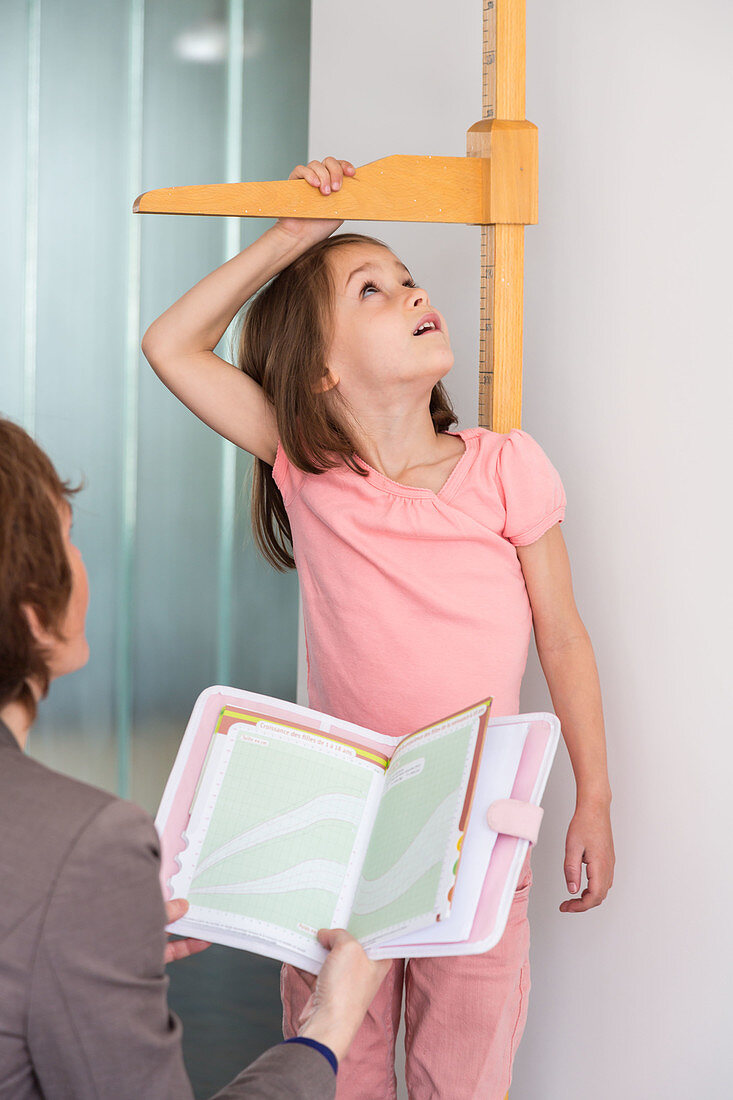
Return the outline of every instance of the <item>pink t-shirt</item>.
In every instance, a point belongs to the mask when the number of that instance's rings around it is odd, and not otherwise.
[[[296,468],[279,445],[272,473],[289,515],[303,606],[308,663],[309,705],[316,709],[390,735],[402,736],[491,695],[493,716],[517,713],[531,630],[531,609],[515,547],[530,544],[564,518],[565,496],[559,476],[533,437],[518,429],[505,435],[474,427],[457,433],[466,448],[440,492],[399,484],[370,467],[368,476],[360,476],[344,465],[313,476]]]

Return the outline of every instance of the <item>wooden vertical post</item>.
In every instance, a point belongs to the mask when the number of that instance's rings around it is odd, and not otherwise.
[[[490,224],[482,226],[479,363],[479,424],[498,432],[521,426],[524,224]],[[525,120],[525,0],[484,0],[483,65],[483,120],[470,129],[467,136],[467,156],[491,157],[491,138],[495,120]]]

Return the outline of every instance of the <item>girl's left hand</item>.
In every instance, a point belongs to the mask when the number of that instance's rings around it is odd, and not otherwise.
[[[356,169],[351,162],[330,157],[326,157],[323,162],[315,160],[306,165],[297,165],[289,175],[288,180],[302,179],[319,190],[322,195],[327,196],[341,188],[345,177],[355,176]],[[280,217],[275,227],[309,246],[329,236],[343,224],[343,220],[304,218]],[[326,206],[324,214],[329,210]]]
[[[165,946],[164,957],[164,965],[203,951],[210,946],[210,942],[188,937],[181,939],[169,940]],[[189,902],[184,899],[174,899],[165,903],[167,923],[171,923],[183,917],[189,908]]]
[[[585,862],[588,884],[581,896],[562,903],[559,908],[561,912],[582,912],[601,904],[612,885],[615,859],[609,806],[586,803],[578,805],[567,832],[564,871],[567,886],[571,894],[577,893],[581,883],[581,865]]]

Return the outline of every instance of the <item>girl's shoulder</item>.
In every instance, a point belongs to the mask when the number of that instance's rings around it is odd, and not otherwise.
[[[566,498],[560,475],[538,442],[526,431],[515,428],[506,433],[496,433],[480,427],[468,431],[465,436],[477,441],[479,456],[476,464],[481,476],[494,481],[504,507],[506,518],[503,536],[516,545],[525,545],[537,539],[551,525],[562,520],[565,512]]]
[[[349,469],[346,459],[339,455],[333,454],[333,464],[314,473],[304,470],[289,457],[282,442],[278,440],[275,459],[272,469],[273,479],[282,496],[286,506],[299,494],[306,482],[313,482],[317,479],[322,480],[324,484],[334,477],[342,478]]]
[[[544,451],[536,440],[524,429],[514,428],[505,433],[498,433],[480,426],[462,430],[459,434],[468,447],[470,440],[472,445],[477,447],[482,456],[500,463],[504,461],[530,463],[543,459],[548,461]]]

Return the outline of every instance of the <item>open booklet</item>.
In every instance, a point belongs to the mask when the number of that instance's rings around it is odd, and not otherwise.
[[[204,690],[194,707],[156,818],[162,849],[161,877],[166,897],[187,897],[190,911],[170,930],[253,951],[317,972],[326,954],[315,937],[319,927],[346,927],[374,957],[464,954],[488,950],[502,935],[526,849],[539,828],[539,803],[558,741],[560,723],[550,713],[489,720],[489,698],[403,738],[390,737],[291,703],[223,686]]]

